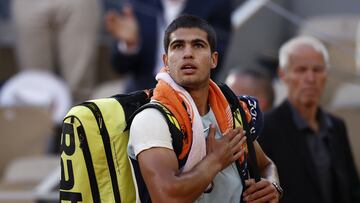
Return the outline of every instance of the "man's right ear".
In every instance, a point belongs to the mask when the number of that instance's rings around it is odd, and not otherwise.
[[[162,57],[163,62],[164,66],[168,72],[169,69],[168,64],[168,58],[167,54],[163,54]]]
[[[166,71],[169,72],[170,71],[168,57],[166,54],[163,54],[163,63]]]
[[[278,67],[278,72],[277,70],[279,78],[283,81],[285,80],[285,72],[284,68]]]

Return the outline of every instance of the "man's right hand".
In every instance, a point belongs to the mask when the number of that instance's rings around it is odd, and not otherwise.
[[[210,127],[209,133],[206,141],[207,149],[207,155],[211,155],[215,156],[221,166],[221,170],[225,168],[241,157],[244,153],[244,148],[242,147],[246,141],[246,138],[242,128],[237,128],[229,130],[219,139],[215,139],[215,134],[216,130],[214,125],[212,124]]]
[[[139,40],[139,26],[136,18],[133,11],[132,7],[129,5],[125,5],[123,8],[121,16],[114,11],[108,11],[105,16],[105,22],[107,31],[115,38],[120,41],[122,41],[126,44],[129,49],[131,49],[137,46],[138,46]]]

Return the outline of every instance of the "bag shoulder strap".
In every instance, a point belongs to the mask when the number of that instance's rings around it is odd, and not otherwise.
[[[126,121],[128,121],[134,112],[138,109],[145,104],[150,102],[150,99],[152,95],[152,89],[148,90],[145,90],[137,91],[126,94],[118,94],[111,97],[115,99],[121,104],[121,105],[123,108],[125,116]]]
[[[218,84],[222,92],[228,101],[230,105],[231,110],[233,113],[234,119],[238,119],[235,116],[234,111],[235,113],[238,109],[239,110],[241,117],[243,129],[246,131],[245,137],[249,137],[250,129],[249,125],[246,120],[246,114],[244,110],[240,104],[238,97],[235,94],[226,84],[220,83],[222,84]],[[254,147],[253,140],[249,139],[245,140],[247,141],[248,152],[249,160],[248,158],[251,174],[249,175],[254,178],[256,182],[260,181],[262,179],[261,178],[257,162],[255,149]],[[238,172],[241,173],[241,171]],[[238,169],[239,171],[239,166]]]
[[[168,108],[167,108],[162,104],[158,102],[149,102],[138,109],[132,114],[128,122],[127,129],[129,129],[133,119],[138,113],[145,109],[150,108],[154,108],[158,110],[164,117],[168,125],[169,129],[172,139],[172,145],[175,153],[178,158],[179,169],[180,168],[181,168],[185,165],[187,158],[187,154],[183,159],[179,159],[179,157],[181,153],[183,148],[183,144],[184,134],[182,131],[178,121]]]

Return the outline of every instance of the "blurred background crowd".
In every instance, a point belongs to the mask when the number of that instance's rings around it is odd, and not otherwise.
[[[320,0],[316,1],[304,0],[300,1],[292,0],[75,0],[0,0],[0,202],[13,201],[24,202],[38,200],[52,200],[56,202],[58,197],[56,190],[60,175],[59,168],[59,142],[62,119],[71,107],[83,101],[153,87],[155,83],[154,75],[161,68],[162,40],[164,30],[172,20],[183,13],[198,15],[211,23],[217,32],[220,63],[212,75],[213,79],[218,82],[226,82],[238,94],[247,94],[258,97],[262,110],[267,111],[279,105],[286,97],[286,87],[277,76],[279,47],[286,41],[299,34],[312,36],[324,43],[329,53],[330,65],[327,84],[321,100],[321,107],[344,119],[347,129],[352,153],[358,172],[360,171],[360,1],[355,0]]]

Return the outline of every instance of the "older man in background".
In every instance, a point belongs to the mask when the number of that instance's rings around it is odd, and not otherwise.
[[[328,53],[324,45],[315,38],[304,36],[299,36],[287,42],[281,47],[279,55],[279,75],[288,88],[287,99],[278,107],[265,114],[265,122],[262,134],[259,138],[261,146],[278,167],[280,181],[286,192],[283,197],[283,202],[296,203],[318,203],[322,202],[331,203],[340,202],[345,203],[360,202],[360,185],[358,175],[355,168],[344,122],[323,110],[319,105],[320,98],[324,90],[328,75],[329,61]]]

